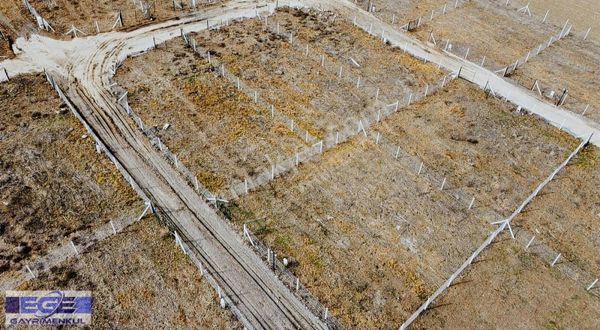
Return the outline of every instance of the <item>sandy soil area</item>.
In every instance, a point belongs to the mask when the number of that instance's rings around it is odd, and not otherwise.
[[[220,309],[216,292],[200,275],[199,271],[175,244],[174,240],[165,227],[161,226],[152,215],[133,225],[120,234],[97,244],[77,259],[71,259],[64,264],[19,287],[20,290],[91,290],[94,299],[92,319],[93,328],[154,329],[179,328],[202,329],[242,329],[232,313],[227,310]]]
[[[583,113],[589,104],[588,112],[586,110],[585,116],[600,123],[600,84],[597,77],[600,73],[600,43],[584,41],[576,37],[568,37],[556,43],[516,71],[512,78],[522,85],[528,88],[532,87],[536,79],[540,81],[542,92],[549,101],[557,104],[565,88],[569,90],[569,96],[562,107],[579,114]],[[550,97],[550,92],[554,90],[554,96]]]
[[[412,329],[570,329],[597,329],[600,325],[600,301],[570,280],[565,278],[556,270],[514,244],[506,234],[500,241],[490,246],[471,267],[460,276],[452,287],[435,302],[433,307],[413,323]]]
[[[141,208],[141,204],[132,189],[127,185],[118,171],[103,155],[97,154],[93,142],[76,118],[63,106],[54,92],[42,76],[21,76],[8,83],[0,84],[0,123],[0,220],[0,267],[2,271],[21,269],[30,258],[45,254],[48,249],[69,238],[73,232],[89,229],[122,215],[129,210]]]
[[[390,116],[381,124],[373,127],[385,136],[411,154],[419,157],[430,171],[448,179],[449,187],[456,188],[476,196],[476,208],[489,208],[507,217],[537,185],[551,173],[553,169],[561,163],[578,143],[574,138],[554,128],[535,116],[518,114],[510,105],[494,98],[488,98],[484,92],[463,81],[454,81],[443,90]]]
[[[215,192],[227,187],[235,180],[242,180],[270,167],[270,164],[292,156],[296,150],[305,146],[304,142],[280,122],[273,121],[268,114],[268,109],[259,109],[250,98],[238,90],[224,78],[218,76],[217,68],[213,68],[207,61],[193,54],[191,50],[184,49],[182,40],[178,39],[142,56],[127,60],[118,72],[116,80],[129,91],[129,104],[141,117],[146,125],[153,126],[160,138],[197,177],[209,190]]]
[[[548,25],[544,25],[537,21],[529,20],[524,20],[522,16],[513,9],[482,0],[470,3],[457,10],[451,12],[425,24],[417,30],[416,35],[423,40],[428,40],[432,31],[440,47],[445,47],[446,41],[450,40],[452,47],[451,52],[464,57],[469,49],[468,59],[474,62],[480,63],[485,55],[488,68],[497,69],[512,63],[561,29]]]

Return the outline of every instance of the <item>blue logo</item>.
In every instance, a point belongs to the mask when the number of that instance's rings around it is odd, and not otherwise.
[[[6,291],[5,308],[6,318],[5,325],[85,325],[91,323],[92,301],[91,291],[66,291],[57,290],[53,291]]]

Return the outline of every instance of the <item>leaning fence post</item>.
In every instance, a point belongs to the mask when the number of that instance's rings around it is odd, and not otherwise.
[[[117,233],[116,229],[112,220],[110,220],[110,224],[112,228],[113,232],[113,234],[116,234]]]
[[[530,247],[533,242],[535,238],[535,234],[534,236],[532,236],[530,240],[528,242],[525,248],[526,251],[529,247]]]
[[[25,265],[25,267],[28,271],[32,277],[32,278],[36,278],[35,274],[34,274],[28,265]]]
[[[469,205],[468,209],[471,210],[473,208],[475,200],[475,197],[473,197]]]
[[[598,282],[598,278],[596,278],[586,289],[586,291],[590,291],[596,284]]]
[[[583,40],[586,40],[587,39],[590,32],[591,30],[591,26],[586,32],[583,38]]]
[[[70,239],[70,244],[76,255],[79,255],[79,253],[73,241],[71,240]]]

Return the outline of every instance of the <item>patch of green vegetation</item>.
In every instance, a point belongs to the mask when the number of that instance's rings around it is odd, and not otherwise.
[[[290,247],[291,239],[287,234],[281,234],[276,237],[274,241],[275,246],[282,250],[287,251],[288,251]]]
[[[556,322],[552,320],[550,320],[546,323],[545,328],[551,330],[556,330],[560,329]]]
[[[313,253],[308,253],[307,258],[309,263],[313,266],[318,269],[322,269],[324,267],[323,262],[323,261],[319,255],[320,254],[316,253],[312,252]]]
[[[581,150],[577,157],[573,160],[573,164],[579,168],[584,169],[588,169],[593,168],[596,164],[598,160],[598,156],[597,149],[591,146],[588,146]]]
[[[266,223],[259,223],[258,222],[257,227],[254,228],[253,231],[256,236],[261,236],[268,235],[272,233],[273,233],[273,229]]]

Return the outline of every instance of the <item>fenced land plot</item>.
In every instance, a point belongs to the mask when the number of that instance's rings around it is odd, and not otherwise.
[[[88,35],[96,34],[98,31],[105,32],[114,28],[129,27],[186,14],[192,9],[190,0],[88,0],[72,1],[68,0],[30,0],[31,5],[48,21],[59,35],[63,35],[71,30],[73,26],[80,30],[77,35],[82,37],[82,32]],[[221,1],[196,0],[198,10]],[[120,13],[123,24],[117,23]],[[172,7],[175,2],[176,8]]]
[[[584,41],[576,37],[571,37],[560,40],[521,67],[511,76],[514,80],[537,93],[541,92],[551,103],[558,104],[565,88],[568,89],[568,95],[561,107],[578,114],[583,114],[600,124],[600,83],[598,79],[600,72],[600,59],[598,55],[600,51],[600,44],[596,42]],[[533,86],[538,79],[538,87]]]
[[[562,254],[557,263],[567,264],[572,263],[595,277],[600,277],[600,230],[597,225],[600,220],[600,195],[597,190],[600,185],[600,154],[597,147],[587,146],[557,178],[547,186],[546,192],[537,197],[529,207],[529,211],[517,217],[514,222],[516,226],[522,227],[535,236],[532,249],[535,249],[536,242],[541,242]],[[591,282],[587,282],[583,284],[587,286]]]
[[[560,329],[574,327],[585,329],[597,329],[600,325],[600,302],[598,298],[589,294],[582,288],[534,255],[524,250],[505,233],[502,240],[492,245],[481,254],[480,261],[473,263],[439,299],[433,305],[428,311],[419,317],[411,327],[415,329],[425,329],[442,328],[453,329],[468,328],[474,325],[482,329],[497,328],[499,324],[508,329]]]
[[[439,187],[443,179],[448,178],[445,190],[451,194],[465,192],[475,198],[475,209],[491,209],[502,216],[506,216],[567,156],[578,143],[575,139],[536,117],[517,113],[509,103],[487,96],[485,92],[461,80],[453,81],[437,93],[394,114],[373,128],[394,144],[399,146],[411,156],[407,159],[400,156],[398,160],[414,172],[419,171],[420,160],[424,162],[422,172],[423,176],[433,175]],[[470,199],[462,199],[462,205],[467,208]]]
[[[399,27],[407,23],[411,20],[417,19],[422,16],[425,17],[430,17],[432,10],[435,14],[439,14],[443,9],[445,3],[449,12],[450,8],[454,7],[455,1],[433,0],[422,0],[418,1],[406,0],[377,0],[373,1],[365,0],[354,1],[361,9],[366,10],[369,2],[373,4],[374,6],[372,13],[374,15],[384,22],[390,23],[396,27]],[[462,5],[463,0],[459,0],[459,4]]]
[[[373,97],[379,88],[379,96],[381,100],[391,103],[405,96],[415,89],[424,90],[428,84],[432,84],[443,77],[444,72],[438,70],[435,64],[422,62],[407,54],[399,48],[395,48],[383,43],[381,38],[372,36],[358,27],[354,26],[352,22],[339,17],[335,13],[310,10],[281,9],[270,21],[271,28],[278,23],[282,30],[294,33],[294,38],[302,45],[308,45],[309,49],[325,56],[325,63],[333,62],[332,67],[345,66],[341,76],[361,77],[361,85]],[[372,32],[380,33],[373,27]]]
[[[393,158],[364,136],[360,135],[325,152],[319,160],[301,165],[298,170],[287,174],[223,207],[223,211],[237,225],[245,224],[260,238],[272,246],[279,258],[288,258],[293,274],[329,309],[330,313],[350,328],[369,328],[373,323],[382,328],[395,328],[414,311],[485,238],[494,227],[447,203],[441,191],[399,165]]]
[[[540,43],[559,32],[559,28],[533,20],[523,20],[523,15],[512,8],[499,5],[485,0],[469,2],[461,8],[440,17],[431,22],[427,23],[417,30],[416,35],[423,40],[431,40],[429,35],[432,31],[438,46],[445,48],[449,39],[448,51],[462,57],[466,57],[473,62],[480,63],[485,59],[484,66],[496,70],[511,64],[517,59],[525,55]]]
[[[46,254],[48,250],[70,239],[77,240],[72,233],[90,230],[116,218],[129,216],[130,211],[138,213],[142,204],[114,166],[103,155],[96,153],[94,143],[77,120],[61,103],[43,77],[26,75],[13,79],[0,85],[0,124],[0,169],[0,232],[0,265],[4,276],[10,276],[10,271],[20,270],[33,258]]]
[[[294,15],[281,10],[276,15],[268,17],[266,27],[265,21],[251,20],[237,22],[218,31],[205,32],[196,36],[197,44],[202,45],[224,64],[226,68],[239,77],[250,88],[256,89],[258,94],[278,110],[295,120],[297,124],[319,139],[347,125],[355,126],[357,116],[375,112],[375,104],[381,106],[386,94],[404,98],[411,87],[421,85],[424,91],[426,83],[441,79],[442,75],[435,66],[425,64],[407,56],[400,50],[387,46],[347,23],[340,23],[330,27],[324,23],[315,24],[318,19],[316,15],[293,10]],[[343,55],[330,57],[319,47],[327,47],[330,39],[317,42],[306,37],[311,34],[315,37],[324,32],[319,29],[327,29],[331,38],[339,38],[345,41],[335,44]],[[354,60],[362,63],[360,71],[354,70],[349,56],[355,56]],[[380,103],[376,102],[376,88],[380,89]],[[345,48],[356,49],[352,54]],[[276,34],[278,23],[280,34]],[[305,53],[308,44],[308,57]],[[291,39],[294,46],[288,44]],[[321,55],[326,55],[323,62]]]
[[[91,290],[94,300],[93,325],[98,328],[109,328],[117,325],[122,328],[138,328],[151,329],[182,328],[192,324],[198,327],[208,329],[242,329],[230,311],[219,308],[217,294],[202,277],[197,268],[174,242],[173,238],[167,229],[159,224],[154,216],[149,216],[138,223],[134,224],[125,231],[98,244],[83,254],[20,286],[18,290],[54,290],[58,288],[66,290]]]
[[[118,71],[115,80],[128,90],[129,105],[139,114],[146,126],[150,126],[167,147],[196,175],[198,179],[209,191],[216,192],[228,187],[235,180],[240,181],[270,167],[274,163],[290,157],[298,150],[306,147],[305,142],[282,123],[271,119],[268,109],[260,109],[250,97],[240,91],[218,73],[219,68],[211,66],[207,61],[185,49],[181,40],[177,39],[141,56],[128,59]]]
[[[572,0],[568,1],[558,0],[511,0],[510,5],[517,8],[521,8],[528,5],[532,15],[538,18],[543,19],[548,10],[548,14],[547,21],[557,25],[562,25],[566,20],[570,20],[573,25],[574,32],[582,36],[591,27],[588,37],[595,40],[596,42],[600,41],[600,2],[593,0]],[[496,2],[505,3],[505,0],[495,0]]]

